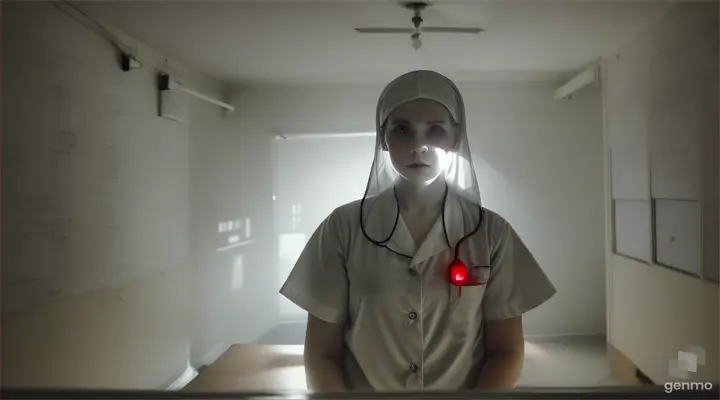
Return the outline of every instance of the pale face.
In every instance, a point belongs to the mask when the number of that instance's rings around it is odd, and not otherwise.
[[[415,185],[422,186],[429,185],[445,172],[449,161],[449,153],[454,149],[459,131],[449,111],[441,104],[435,101],[422,99],[409,102],[400,106],[389,115],[385,124],[384,134],[385,144],[390,156],[393,167],[403,179]]]

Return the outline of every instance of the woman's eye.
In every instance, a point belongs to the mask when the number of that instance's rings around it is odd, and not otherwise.
[[[436,137],[439,136],[444,136],[446,132],[444,128],[438,125],[435,125],[431,127],[430,126],[429,133],[432,135]]]
[[[403,126],[401,125],[393,128],[393,133],[400,134],[406,134],[410,132],[410,130],[407,126]]]

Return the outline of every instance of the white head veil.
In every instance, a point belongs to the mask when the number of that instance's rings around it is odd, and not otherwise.
[[[436,101],[446,107],[460,128],[458,141],[455,148],[447,155],[450,159],[444,174],[448,189],[466,201],[481,208],[480,192],[473,166],[467,135],[464,102],[458,88],[451,80],[436,72],[422,70],[407,73],[393,80],[383,91],[378,101],[376,113],[376,142],[374,159],[363,200],[378,197],[393,187],[399,176],[391,164],[389,153],[384,148],[384,126],[387,118],[396,108],[408,102],[421,99]],[[368,224],[377,223],[387,226],[387,221],[370,221],[367,204],[361,207],[361,222],[364,231]],[[392,235],[392,231],[380,229],[388,233],[381,237],[367,237],[374,242],[386,243]],[[476,228],[479,220],[464,225]],[[482,212],[474,218],[480,218]],[[471,234],[470,230],[465,234]]]

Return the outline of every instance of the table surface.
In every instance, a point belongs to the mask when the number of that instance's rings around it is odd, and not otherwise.
[[[303,362],[303,345],[272,345],[234,344],[228,350],[213,363],[200,371],[197,377],[186,386],[182,391],[191,392],[240,392],[263,391],[306,391],[307,387]]]

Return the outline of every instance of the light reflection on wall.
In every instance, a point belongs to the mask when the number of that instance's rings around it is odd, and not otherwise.
[[[300,204],[293,204],[292,206],[291,215],[291,219],[292,229],[294,230],[298,229],[302,221],[302,205]]]
[[[236,219],[224,221],[218,223],[218,252],[233,249],[251,243],[251,223],[250,218]]]
[[[244,260],[243,255],[239,255],[234,258],[232,273],[232,290],[234,291],[238,290],[242,288],[244,283]]]

